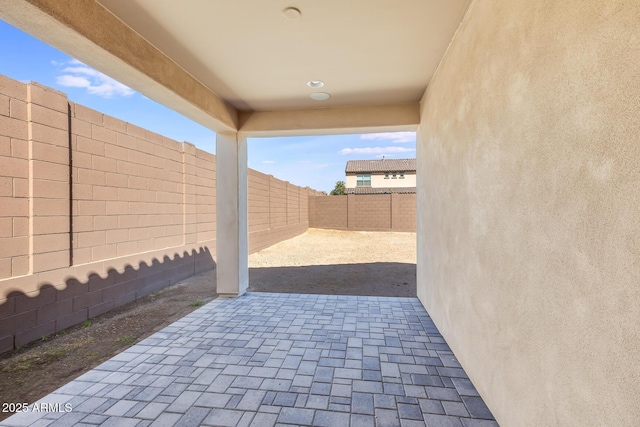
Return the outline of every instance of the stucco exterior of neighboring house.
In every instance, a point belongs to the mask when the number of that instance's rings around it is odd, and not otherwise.
[[[345,186],[348,194],[366,194],[397,193],[416,193],[416,159],[383,159],[378,160],[352,160],[347,162],[345,170],[346,176]]]

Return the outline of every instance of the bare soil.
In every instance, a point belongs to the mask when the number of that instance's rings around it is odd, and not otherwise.
[[[314,229],[309,229],[306,233],[279,243],[249,256],[250,278],[249,291],[350,295],[416,297],[416,233],[360,232]]]
[[[192,278],[52,336],[45,337],[20,349],[0,355],[0,403],[32,403],[129,347],[217,297],[215,269]],[[250,278],[249,292],[273,292],[412,297],[416,295],[416,233],[390,233],[356,232],[310,229],[305,233],[249,256]],[[12,414],[0,412],[0,421]]]

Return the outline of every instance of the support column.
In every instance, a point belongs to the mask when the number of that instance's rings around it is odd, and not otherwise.
[[[234,132],[218,133],[216,137],[216,225],[217,289],[218,294],[222,296],[238,296],[246,292],[248,285],[248,229],[247,190],[248,186],[247,151],[247,139]]]

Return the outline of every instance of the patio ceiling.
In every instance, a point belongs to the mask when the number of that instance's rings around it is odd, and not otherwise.
[[[264,134],[309,131],[336,128],[356,130],[378,126],[389,130],[414,129],[419,122],[419,102],[471,0],[394,0],[331,0],[313,1],[291,0],[127,0],[99,0],[59,2],[55,0],[0,0],[0,17],[147,95],[218,131],[235,130]],[[327,92],[332,97],[324,102],[309,98],[314,92]],[[314,89],[306,86],[310,80],[323,80],[325,87]],[[283,12],[288,8],[296,8],[301,14],[292,20]]]

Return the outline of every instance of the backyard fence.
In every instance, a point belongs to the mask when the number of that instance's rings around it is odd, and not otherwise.
[[[181,143],[75,103],[69,102],[65,94],[35,83],[25,84],[0,75],[0,353],[61,330],[213,267],[215,263],[216,197],[216,157],[188,143]],[[320,193],[250,170],[248,189],[249,231],[249,251],[253,252],[306,231],[308,224],[308,196]]]
[[[416,232],[416,194],[405,194],[393,193],[391,194],[369,194],[357,195],[353,194],[340,196],[317,196],[309,197],[309,227],[329,229],[363,231],[383,231]]]

